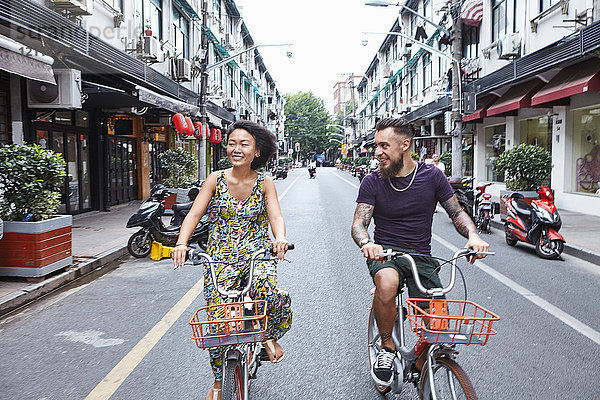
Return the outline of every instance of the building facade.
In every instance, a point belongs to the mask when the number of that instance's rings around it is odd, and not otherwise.
[[[267,69],[234,1],[222,0],[145,0],[141,1],[125,0],[0,0],[0,145],[12,143],[35,143],[63,154],[68,166],[60,212],[74,214],[148,197],[151,185],[161,182],[164,172],[158,161],[158,154],[168,148],[184,148],[207,162],[198,169],[200,178],[216,168],[217,162],[226,153],[222,144],[175,133],[171,118],[174,113],[181,113],[197,120],[200,110],[200,70],[203,52],[208,51],[208,67],[231,57],[230,61],[209,71],[206,103],[210,128],[225,129],[237,119],[249,119],[267,126],[275,133],[283,135],[284,101]],[[201,38],[203,11],[206,17],[207,47],[203,49]]]
[[[452,28],[451,15],[460,16],[462,54],[452,54],[461,64],[461,86],[464,97],[462,110],[463,130],[463,175],[475,176],[480,182],[496,182],[490,188],[498,201],[500,190],[504,189],[503,178],[496,170],[496,160],[501,153],[522,143],[541,145],[551,153],[553,167],[550,180],[559,208],[600,216],[600,103],[600,63],[597,58],[600,44],[600,2],[596,0],[553,0],[544,1],[486,0],[442,3],[425,0],[409,1],[405,5],[436,23],[437,27],[403,8],[391,31],[404,33],[450,55],[450,41],[439,27]],[[435,152],[443,153],[451,150],[453,123],[451,108],[452,104],[451,65],[448,57],[440,57],[424,50],[416,50],[418,45],[407,46],[401,37],[387,35],[359,85],[359,113],[363,144],[368,143],[376,120],[388,116],[403,116],[417,125],[415,149],[425,160]]]

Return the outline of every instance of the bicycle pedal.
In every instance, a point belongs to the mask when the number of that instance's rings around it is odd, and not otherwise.
[[[260,361],[270,361],[270,359],[267,353],[265,348],[261,348],[259,355],[259,357],[258,357]]]

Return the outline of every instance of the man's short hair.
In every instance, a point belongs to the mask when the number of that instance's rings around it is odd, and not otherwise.
[[[393,128],[394,132],[399,135],[403,135],[412,140],[414,133],[414,127],[412,123],[403,118],[385,118],[380,120],[376,123],[375,130],[380,131],[390,127]]]

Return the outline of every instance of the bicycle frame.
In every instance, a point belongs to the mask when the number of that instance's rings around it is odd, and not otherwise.
[[[396,357],[394,361],[395,377],[390,386],[391,391],[395,393],[401,392],[405,382],[416,382],[420,377],[416,374],[412,374],[409,368],[416,360],[421,355],[415,353],[414,349],[406,347],[406,339],[403,307],[404,301],[403,290],[400,290],[396,298],[397,315],[392,332],[392,337],[396,350],[400,357]],[[426,289],[421,283],[416,265],[412,257],[408,254],[404,254],[398,257],[404,258],[409,262],[415,283],[419,291],[432,297],[439,297],[451,291],[455,282],[457,259],[469,253],[469,249],[461,249],[455,253],[452,259],[450,282],[446,287]],[[458,352],[451,346],[446,344],[436,343],[429,346],[425,363],[423,368],[427,368],[427,376],[432,377],[434,376],[435,357],[442,354],[452,355]],[[371,326],[369,333],[370,340],[369,347],[369,351],[377,350],[377,343],[380,338],[379,334],[371,338]],[[429,383],[429,387],[433,400],[437,400],[434,379],[428,379]],[[389,249],[384,253],[378,255],[390,259],[398,255]]]

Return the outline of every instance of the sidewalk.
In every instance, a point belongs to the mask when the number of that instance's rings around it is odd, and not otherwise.
[[[73,265],[63,272],[48,276],[45,280],[37,283],[29,283],[23,278],[0,277],[0,316],[36,299],[69,282],[127,254],[127,240],[136,229],[127,229],[125,225],[130,216],[139,208],[141,201],[135,201],[130,203],[113,207],[109,212],[94,211],[73,217]],[[593,216],[560,210],[563,223],[560,233],[567,239],[564,252],[572,256],[586,260],[600,266],[600,217]],[[493,227],[503,230],[503,225],[497,215],[492,224]]]

